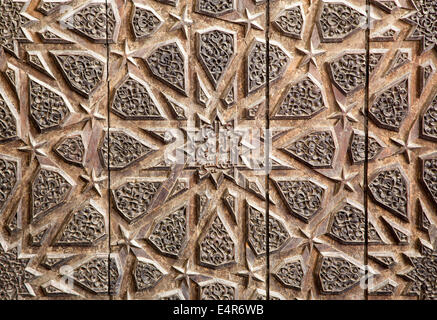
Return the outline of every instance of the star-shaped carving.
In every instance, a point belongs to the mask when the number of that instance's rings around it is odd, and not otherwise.
[[[398,154],[402,154],[404,155],[407,162],[407,163],[411,163],[412,158],[414,151],[414,150],[422,148],[424,146],[418,145],[420,144],[413,143],[409,136],[404,142],[403,140],[391,137],[390,140],[398,146],[398,150],[395,152],[396,156]]]
[[[340,111],[333,113],[327,117],[329,118],[327,119],[336,119],[335,125],[336,124],[340,121],[341,121],[343,128],[343,130],[346,130],[347,123],[351,122],[358,122],[358,120],[353,116],[352,112],[353,108],[358,104],[354,103],[348,106],[342,105],[344,104],[338,101],[337,100],[337,104],[340,109]]]
[[[104,116],[98,112],[98,108],[99,104],[103,98],[104,97],[102,97],[95,103],[90,107],[88,107],[80,103],[80,107],[84,110],[87,115],[82,121],[86,122],[85,123],[83,129],[89,122],[91,129],[92,129],[97,121],[102,121],[107,119]]]
[[[318,68],[317,63],[315,58],[322,55],[326,52],[326,50],[318,49],[314,48],[314,46],[312,42],[310,42],[310,48],[311,49],[307,50],[303,48],[296,47],[297,51],[302,54],[305,55],[300,64],[299,67],[305,66],[307,64],[311,62],[312,63]]]
[[[435,28],[436,23],[437,25],[437,15],[435,11],[436,9],[434,1],[414,0],[410,0],[411,4],[415,7],[415,11],[402,18],[405,22],[413,26],[411,31],[405,40],[417,41],[421,41],[421,45],[422,53],[431,50],[433,47],[437,52],[437,34]]]
[[[193,22],[188,16],[188,8],[189,7],[185,6],[180,16],[176,15],[177,14],[170,13],[171,16],[177,20],[177,21],[170,29],[170,31],[178,30],[182,30],[184,35],[186,39],[189,39],[189,28],[193,23]]]
[[[107,180],[107,176],[100,176],[102,175],[97,176],[95,171],[93,167],[90,173],[88,169],[86,174],[79,175],[85,182],[86,180],[86,186],[83,188],[82,193],[86,193],[90,190],[94,190],[100,197],[102,197],[101,188],[100,190],[100,185],[103,181]]]
[[[36,22],[38,20],[25,12],[30,3],[30,0],[2,0],[0,3],[1,20],[0,25],[1,32],[0,33],[0,46],[8,51],[18,57],[18,42],[32,42],[32,39],[29,33],[25,28]]]
[[[31,134],[29,132],[28,137],[28,143],[24,146],[18,148],[19,151],[26,152],[30,153],[29,164],[30,165],[35,158],[38,160],[38,157],[47,157],[47,155],[44,150],[41,149],[48,143],[46,141],[40,142],[35,141]]]
[[[319,226],[320,224],[311,230],[305,230],[301,228],[298,228],[300,234],[301,240],[297,247],[303,247],[304,249],[308,249],[309,255],[313,251],[314,245],[323,243],[323,242],[319,237],[324,234],[322,233],[324,232],[320,232]]]
[[[263,12],[252,15],[249,10],[249,9],[246,8],[245,13],[245,17],[243,17],[240,13],[240,18],[234,21],[236,23],[245,26],[245,38],[247,37],[251,30],[251,29],[264,30],[263,27],[255,20],[264,14]]]
[[[112,53],[123,58],[120,64],[120,68],[125,65],[125,64],[130,63],[137,67],[138,67],[138,64],[135,59],[136,58],[138,57],[138,50],[130,50],[129,48],[127,38],[126,40],[125,38],[123,51],[117,49],[113,49],[110,53]]]
[[[19,245],[15,245],[8,248],[6,242],[0,237],[0,300],[14,300],[21,296],[36,296],[29,282],[41,275],[33,269],[28,268],[28,265],[33,257],[33,255],[26,255],[21,253],[21,249]]]
[[[246,284],[246,288],[250,288],[254,280],[255,281],[263,282],[265,281],[263,277],[257,274],[256,272],[262,269],[264,267],[262,265],[257,267],[254,267],[251,262],[247,259],[246,258],[247,268],[248,269],[242,270],[237,272],[236,275],[243,277],[247,279]]]
[[[141,249],[142,249],[141,245],[138,243],[134,235],[126,229],[121,225],[119,225],[120,235],[121,233],[121,239],[120,239],[116,241],[111,245],[120,246],[127,250],[125,251],[128,253],[132,251],[135,255],[134,248]]]
[[[352,181],[358,176],[358,172],[351,173],[347,173],[345,169],[346,168],[342,168],[341,174],[339,176],[329,178],[337,182],[336,191],[335,189],[335,194],[339,193],[341,190],[345,189],[351,192],[355,192],[355,190]]]
[[[183,284],[184,282],[188,288],[190,288],[191,282],[191,281],[196,282],[195,278],[201,274],[198,273],[190,270],[190,265],[189,260],[188,258],[185,262],[183,267],[173,266],[171,267],[174,269],[180,274],[176,276],[175,280],[177,281],[181,280]]]

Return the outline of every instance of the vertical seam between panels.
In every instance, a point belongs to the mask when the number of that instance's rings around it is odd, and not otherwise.
[[[265,185],[266,193],[265,191],[266,211],[266,299],[270,301],[270,245],[269,236],[270,232],[269,228],[270,212],[269,213],[270,207],[269,185],[270,173],[270,140],[270,122],[269,118],[270,110],[270,98],[269,100],[270,92],[270,69],[269,65],[270,57],[269,51],[270,21],[270,0],[267,0],[265,18],[266,16],[266,28],[265,32],[266,42],[266,79],[267,83],[265,93],[266,94],[265,99],[265,130],[264,134],[265,162]]]
[[[111,177],[109,157],[110,157],[109,148],[110,113],[109,99],[110,93],[109,67],[109,61],[110,57],[109,44],[108,19],[109,18],[108,11],[108,0],[105,0],[106,12],[106,43],[105,41],[106,49],[106,57],[107,55],[106,64],[106,74],[107,98],[106,102],[107,112],[107,128],[106,132],[108,144],[107,167],[108,176],[107,185],[107,201],[108,223],[108,273],[107,277],[108,281],[108,296],[110,300],[112,300],[111,291],[111,275],[110,271],[111,265],[111,218],[110,199]]]
[[[365,33],[366,49],[366,81],[364,113],[365,149],[364,174],[364,200],[365,222],[365,231],[364,260],[365,270],[366,274],[364,294],[365,300],[368,300],[368,291],[369,278],[368,255],[368,236],[369,232],[368,228],[369,224],[368,203],[368,160],[369,132],[369,127],[368,116],[369,100],[370,92],[369,94],[370,72],[370,45],[369,38],[371,24],[370,9],[370,1],[366,0],[366,15],[367,17]]]

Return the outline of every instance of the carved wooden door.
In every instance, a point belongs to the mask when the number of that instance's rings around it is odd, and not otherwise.
[[[437,9],[435,1],[419,0],[82,0],[0,0],[0,268],[0,299],[429,299],[436,298],[437,236],[436,222],[437,196],[437,75]]]

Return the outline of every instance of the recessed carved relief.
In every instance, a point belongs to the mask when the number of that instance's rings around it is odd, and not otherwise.
[[[329,70],[331,78],[335,86],[345,94],[348,95],[353,93],[360,89],[364,88],[366,80],[366,70],[367,66],[366,59],[366,51],[347,51],[329,63]],[[377,52],[374,52],[369,54],[369,67],[371,73],[379,64],[383,55]]]
[[[351,137],[349,149],[349,153],[353,164],[360,164],[364,162],[366,157],[366,140],[365,133],[358,130],[354,130]],[[376,137],[371,134],[368,136],[367,149],[367,157],[368,161],[375,160],[384,148],[384,144]]]
[[[259,39],[255,38],[249,48],[247,58],[246,67],[247,77],[246,82],[248,95],[265,86],[267,82],[267,66],[265,62],[267,55],[266,51],[267,47],[266,43]],[[269,57],[270,73],[269,78],[270,82],[277,80],[282,76],[290,63],[291,57],[279,43],[274,42],[270,42],[269,47]]]
[[[108,5],[104,0],[94,0],[81,6],[70,13],[69,13],[62,18],[62,23],[69,28],[81,35],[97,43],[104,43],[107,41],[113,42],[117,39],[119,26],[117,25],[119,20],[118,12],[115,5],[112,1],[108,1]]]
[[[274,181],[279,193],[286,204],[289,212],[304,221],[307,222],[315,216],[322,208],[327,187],[319,183],[310,179],[306,180],[278,179]]]
[[[105,72],[105,63],[99,58],[96,55],[85,52],[77,51],[67,52],[51,51],[52,54],[65,79],[71,88],[80,94],[88,98],[92,95],[95,90],[102,84]]]
[[[298,257],[295,258],[287,259],[277,267],[276,271],[272,274],[278,279],[279,282],[286,287],[297,289],[301,289],[303,281],[305,271],[303,261]]]
[[[248,203],[246,204],[247,210],[247,241],[258,256],[266,253],[267,245],[266,222],[265,214],[262,210]],[[281,249],[289,239],[290,235],[283,221],[277,216],[270,212],[269,221],[269,252],[273,253]]]
[[[159,120],[164,119],[164,114],[155,97],[146,83],[132,74],[128,74],[123,79],[116,87],[111,107],[112,111],[124,119],[138,120],[147,119]]]
[[[212,268],[222,267],[236,262],[236,243],[231,234],[230,228],[225,223],[220,216],[217,214],[212,217],[210,222],[205,229],[204,233],[200,240],[198,245],[199,257],[199,264]]]
[[[157,194],[162,184],[162,181],[156,181],[152,180],[148,181],[127,182],[112,190],[112,194],[115,204],[117,210],[122,216],[125,219],[129,222],[133,222],[134,220],[138,219],[147,213],[152,201]]]
[[[407,179],[400,166],[394,166],[385,168],[371,175],[368,186],[371,196],[376,203],[398,216],[408,221],[409,217],[409,188]]]
[[[36,296],[29,282],[36,278],[39,274],[35,270],[28,268],[28,265],[31,261],[32,256],[21,254],[17,246],[8,248],[4,245],[3,241],[0,242],[0,267],[1,265],[0,280],[1,285],[0,288],[0,300],[15,300],[22,296]]]
[[[180,40],[171,40],[171,41],[159,44],[147,57],[145,60],[152,74],[160,80],[182,94],[187,95],[188,84],[187,65],[187,56],[179,41]]]
[[[143,142],[129,133],[123,131],[118,129],[113,129],[103,136],[99,150],[100,158],[104,167],[116,170],[122,169],[142,159],[155,150],[155,149],[147,145]]]
[[[272,117],[274,119],[309,119],[315,116],[321,112],[326,108],[321,86],[309,73],[301,79],[291,84],[290,84],[284,92],[284,94],[277,105]]]
[[[372,104],[370,105],[369,112],[369,117],[374,121],[376,125],[382,128],[398,132],[409,111],[410,106],[409,89],[409,79],[407,75],[401,79],[390,85],[387,88],[383,89],[374,95]]]
[[[82,166],[85,158],[85,147],[81,135],[77,134],[61,139],[57,145],[54,149],[56,153],[66,161],[75,165]]]
[[[285,35],[297,39],[302,39],[302,33],[304,26],[304,16],[302,7],[301,3],[296,5],[293,5],[281,11],[276,17],[272,23]]]
[[[354,33],[360,30],[360,27],[366,23],[366,16],[350,5],[343,1],[339,1],[335,2],[321,2],[317,23],[322,42],[341,42]]]
[[[18,159],[8,156],[4,155],[0,155],[0,214],[2,213],[6,205],[15,191],[17,186],[21,179],[21,171],[20,162]]]
[[[156,285],[162,278],[166,273],[163,269],[154,262],[148,259],[138,258],[135,265],[133,272],[135,285],[137,291],[141,291],[148,290],[156,286]]]
[[[163,25],[164,21],[156,11],[151,7],[136,3],[134,3],[134,7],[132,9],[131,22],[131,26],[134,36],[137,40],[146,38],[151,36]]]
[[[349,290],[353,287],[359,284],[360,280],[364,275],[364,268],[357,263],[346,257],[338,254],[325,254],[320,257],[319,266],[318,277],[320,284],[322,294],[339,294]]]
[[[196,12],[209,16],[215,17],[223,15],[231,12],[234,11],[235,7],[235,0],[196,0]]]
[[[179,257],[186,244],[188,235],[188,222],[187,207],[184,206],[160,218],[158,218],[151,230],[147,239],[158,251],[164,255],[168,255],[172,257]]]
[[[328,228],[328,234],[335,239],[345,244],[364,244],[366,241],[365,237],[366,233],[366,219],[364,209],[362,206],[350,200],[347,200],[335,209],[331,216],[330,224]],[[367,231],[368,243],[381,243],[382,241],[381,237],[371,222],[367,222]]]
[[[213,28],[197,32],[197,56],[209,79],[215,88],[217,88],[220,81],[229,67],[236,52],[237,51],[236,36],[235,32],[219,28]]]
[[[66,122],[72,110],[71,106],[62,93],[32,77],[29,77],[29,90],[30,112],[30,116],[33,121],[39,130],[43,131],[60,127],[64,123]]]
[[[424,185],[426,190],[437,207],[437,153],[433,153],[422,158],[422,181]]]
[[[437,17],[434,11],[435,7],[433,3],[425,0],[411,0],[411,3],[414,5],[415,11],[403,18],[403,20],[412,26],[411,30],[406,40],[416,41],[420,41],[421,45],[421,49],[422,53],[433,49],[437,50],[437,36],[434,29],[429,27],[437,22]]]
[[[426,139],[432,140],[433,141],[437,141],[437,94],[435,94],[435,95],[427,107],[426,107],[421,120],[421,136]]]
[[[80,208],[74,211],[60,230],[59,234],[55,243],[55,245],[70,246],[90,246],[95,244],[102,239],[106,234],[106,226],[104,214],[100,210],[96,204],[91,199],[90,203],[84,205]]]
[[[69,275],[74,281],[78,285],[84,289],[95,294],[103,295],[106,294],[115,294],[118,290],[121,273],[119,262],[117,262],[115,257],[109,257],[108,254],[98,254],[75,266]]]
[[[296,139],[289,145],[281,149],[285,152],[313,168],[328,168],[332,167],[336,155],[337,145],[336,139],[333,132],[330,130],[316,130],[302,135]]]
[[[10,53],[18,56],[18,43],[28,42],[32,42],[30,35],[26,28],[38,20],[25,12],[30,3],[29,0],[24,1],[22,0],[18,1],[6,0],[0,1],[1,22],[0,26],[3,31],[0,37],[0,46]]]
[[[41,218],[63,204],[68,198],[74,186],[74,184],[69,177],[57,169],[49,167],[40,167],[31,185],[31,217],[33,221]]]
[[[220,278],[216,280],[210,280],[200,284],[199,295],[199,300],[233,300],[237,299],[237,291],[236,284],[228,281],[221,280]]]

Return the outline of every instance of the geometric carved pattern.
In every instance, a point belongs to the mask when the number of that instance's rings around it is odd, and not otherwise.
[[[354,130],[353,135],[352,133],[349,149],[349,153],[353,164],[359,164],[365,162],[366,152],[367,149],[367,156],[368,161],[374,160],[381,152],[384,147],[381,141],[371,134],[368,137],[367,148],[366,150],[366,137],[364,132],[358,130]]]
[[[153,199],[157,194],[158,191],[161,186],[162,182],[158,181],[139,181],[137,182],[128,182],[112,190],[112,194],[115,204],[117,210],[122,216],[125,219],[130,223],[146,214],[149,207]]]
[[[234,263],[236,258],[235,246],[235,242],[231,236],[230,231],[218,214],[214,215],[205,231],[204,235],[199,241],[199,263],[207,267],[215,268],[224,266],[231,263]]]
[[[61,230],[58,238],[55,244],[58,245],[72,245],[91,246],[104,237],[106,233],[105,226],[105,217],[96,207],[91,200],[89,204],[85,205],[76,211],[74,211],[72,215]]]
[[[76,165],[82,166],[84,161],[85,149],[81,135],[79,134],[64,138],[60,141],[54,150],[61,157],[66,161]]]
[[[399,131],[399,130],[409,111],[410,98],[409,97],[409,81],[408,76],[406,76],[385,88],[378,93],[377,92],[369,109],[369,117],[374,121],[377,126],[388,130]]]
[[[164,276],[165,272],[158,266],[153,261],[145,259],[139,258],[136,263],[134,270],[134,278],[135,284],[137,291],[141,291],[150,289],[154,287],[161,279]]]
[[[291,144],[283,148],[282,150],[313,168],[330,168],[333,164],[337,149],[335,135],[331,130],[314,130],[301,136],[293,141]]]
[[[30,115],[39,130],[43,131],[59,127],[65,122],[71,113],[72,109],[68,102],[62,94],[54,89],[33,78],[30,77],[29,86]]]
[[[246,70],[247,74],[247,94],[250,94],[265,86],[267,82],[267,65],[261,62],[266,60],[267,52],[267,46],[265,42],[255,38],[248,51]],[[290,55],[282,48],[280,44],[270,42],[269,47],[269,53],[270,75],[269,77],[271,82],[272,82],[280,78],[285,71],[291,59]]]
[[[291,84],[285,92],[286,93],[280,101],[274,114],[274,119],[308,119],[313,117],[325,109],[325,104],[323,98],[320,84],[309,75],[308,75],[301,80],[293,84]]]
[[[287,8],[282,11],[276,17],[274,21],[274,25],[284,34],[290,37],[298,39],[302,39],[302,32],[304,24],[304,18],[302,6],[301,4],[297,4]]]
[[[100,84],[103,79],[104,75],[105,66],[104,62],[94,56],[80,51],[74,52],[59,52],[53,51],[52,53],[65,79],[72,89],[88,98],[90,97]]]
[[[281,1],[249,0],[155,0],[144,2],[117,0],[0,0],[0,55],[0,299],[172,299],[349,299],[436,299],[436,180],[437,104],[436,7],[431,0],[367,0],[335,0]],[[376,281],[366,278],[374,267],[379,275]],[[369,285],[366,290],[360,283],[362,279]]]
[[[178,257],[186,244],[187,236],[187,208],[184,206],[160,219],[156,223],[148,237],[148,239],[153,246],[162,254],[171,256]]]
[[[141,39],[149,37],[155,33],[159,29],[163,23],[162,19],[152,8],[140,4],[134,3],[134,8],[132,9],[131,24],[132,29],[135,39]]]
[[[387,167],[373,174],[369,180],[369,188],[370,194],[375,202],[399,217],[408,221],[409,217],[409,188],[407,179],[401,168],[397,166],[393,167]]]
[[[111,108],[114,112],[125,119],[157,119],[155,120],[163,119],[163,114],[155,98],[148,87],[147,84],[133,75],[127,75],[124,79],[116,88]]]
[[[366,21],[366,16],[342,1],[336,2],[322,2],[317,22],[319,32],[322,42],[341,42],[348,37],[359,30],[359,29]]]
[[[437,152],[422,158],[422,181],[428,193],[437,207]]]
[[[322,294],[339,294],[350,289],[359,283],[364,273],[364,268],[347,258],[340,255],[328,254],[326,255],[322,255],[319,263],[320,265],[318,275],[321,286]]]
[[[18,133],[18,129],[17,128],[18,124],[18,120],[15,111],[8,101],[5,97],[3,92],[0,90],[0,143],[2,143],[16,138]]]
[[[343,204],[335,210],[332,216],[328,234],[340,242],[347,244],[365,244],[365,220],[364,209],[359,205],[347,200],[346,203]],[[371,222],[368,223],[368,243],[381,243],[381,238]]]
[[[35,294],[29,282],[35,278],[38,274],[33,270],[27,267],[30,261],[31,256],[22,255],[19,248],[15,247],[7,249],[0,237],[0,300],[14,300],[21,296],[34,296]]]
[[[264,213],[253,205],[247,203],[247,216],[248,242],[258,256],[265,254],[267,246],[267,239],[265,231],[266,229],[266,219]],[[270,252],[274,252],[280,250],[286,243],[290,237],[289,233],[286,228],[284,222],[279,219],[278,217],[271,213],[269,219],[269,242]]]
[[[132,135],[122,130],[115,129],[109,131],[109,134],[105,134],[103,138],[99,149],[101,161],[105,168],[107,168],[119,170],[133,164],[134,162],[139,161],[155,150]]]
[[[182,94],[187,95],[188,78],[187,77],[187,58],[186,54],[178,40],[177,40],[159,44],[147,57],[145,61],[150,70],[153,75],[163,82]]]
[[[366,79],[366,51],[357,51],[355,52],[348,52],[342,53],[342,55],[329,63],[329,69],[331,78],[335,86],[345,94],[347,95],[351,94],[364,87]],[[382,55],[377,53],[371,53],[369,58],[370,60],[370,69],[374,70],[380,62]]]
[[[20,182],[21,176],[21,171],[19,160],[5,155],[0,155],[0,214],[2,213],[5,206],[7,204],[14,192],[18,183]]]
[[[275,184],[290,213],[306,222],[313,218],[322,208],[326,187],[312,180],[289,180],[282,179],[275,181]]]
[[[39,219],[63,204],[68,198],[74,185],[68,177],[58,170],[54,168],[49,168],[41,167],[38,171],[32,183],[31,212],[31,216],[32,220]]]
[[[421,127],[421,136],[426,139],[432,140],[433,141],[437,141],[437,95],[436,93],[432,100],[426,108],[425,111],[422,116]]]
[[[237,49],[236,46],[236,40],[235,35],[231,32],[220,29],[209,29],[198,33],[197,34],[197,42],[198,40],[197,53],[198,57],[208,77],[216,89],[230,64]]]

